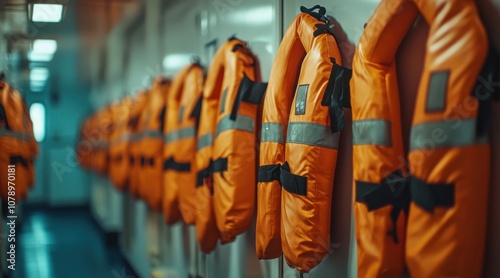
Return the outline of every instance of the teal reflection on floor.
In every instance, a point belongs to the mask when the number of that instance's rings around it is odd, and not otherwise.
[[[107,246],[102,233],[93,221],[87,210],[83,209],[27,209],[23,218],[22,227],[17,227],[18,231],[17,237],[18,244],[16,248],[17,257],[16,264],[16,270],[11,273],[11,277],[16,278],[128,278],[135,277],[121,256],[116,245]]]

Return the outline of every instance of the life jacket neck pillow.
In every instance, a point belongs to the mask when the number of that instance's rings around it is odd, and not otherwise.
[[[201,98],[204,81],[204,69],[199,62],[195,62],[182,69],[173,81],[168,97],[165,119],[165,129],[163,158],[164,156],[163,169],[164,188],[163,197],[163,210],[165,219],[168,224],[173,224],[182,218],[186,224],[194,224],[196,216],[195,200],[194,196],[195,192],[197,172],[194,166],[194,162],[196,149],[196,132],[198,124],[201,107]]]
[[[120,190],[124,190],[127,184],[129,171],[128,146],[131,134],[130,133],[130,128],[128,124],[130,109],[132,102],[131,98],[125,98],[112,106],[112,114],[113,122],[115,127],[110,136],[110,179],[115,187]]]
[[[258,111],[267,83],[261,83],[260,68],[258,60],[243,41],[232,36],[217,52],[209,70],[203,98],[200,127],[198,134],[197,156],[198,176],[197,182],[198,186],[197,201],[198,205],[197,230],[198,239],[202,251],[207,253],[214,250],[218,237],[223,244],[234,241],[236,236],[248,229],[252,222],[255,202],[256,150],[256,135],[259,128],[259,118]]]
[[[140,197],[139,189],[140,185],[139,174],[141,166],[140,152],[140,148],[139,143],[143,137],[142,127],[140,123],[141,115],[145,107],[147,99],[148,91],[142,89],[135,97],[132,104],[130,109],[130,113],[128,123],[131,134],[128,148],[129,156],[130,169],[128,185],[130,194],[136,198]],[[144,164],[144,160],[142,164]]]
[[[261,259],[277,258],[283,251],[286,263],[302,272],[307,272],[320,263],[328,252],[330,235],[330,213],[338,144],[339,132],[343,129],[344,121],[342,107],[348,105],[350,70],[342,66],[342,60],[338,46],[331,30],[327,25],[326,10],[319,5],[309,9],[303,7],[286,32],[280,45],[272,68],[271,75],[264,102],[260,151],[260,166],[258,176],[258,198],[256,244],[257,256]]]
[[[401,277],[406,263],[411,277],[481,277],[481,271],[485,233],[490,151],[480,126],[488,119],[481,116],[480,102],[472,92],[487,53],[487,38],[473,1],[386,0],[381,2],[364,30],[354,57],[351,101],[353,121],[353,146],[356,236],[358,247],[358,277]],[[395,62],[395,56],[400,43],[420,13],[430,26],[424,67],[418,90],[409,140],[409,154],[405,155],[401,121],[400,100]],[[461,108],[467,107],[465,114]]]
[[[140,120],[142,122],[140,139],[138,143],[140,167],[139,178],[139,194],[145,201],[149,208],[155,211],[160,211],[162,207],[163,164],[163,158],[164,136],[163,131],[165,116],[165,96],[169,91],[170,84],[162,78],[158,77],[154,81],[148,93],[147,98]]]
[[[2,167],[0,174],[1,179],[0,184],[0,197],[6,202],[11,197],[9,187],[12,181],[9,176],[13,164],[15,168],[15,196],[16,200],[24,200],[27,196],[28,190],[33,180],[31,165],[32,153],[30,149],[30,145],[34,139],[30,130],[29,117],[26,113],[25,104],[20,93],[5,82],[0,82],[0,167]]]

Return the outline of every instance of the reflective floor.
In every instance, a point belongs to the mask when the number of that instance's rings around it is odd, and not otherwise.
[[[95,223],[87,209],[26,209],[23,218],[23,226],[17,228],[17,251],[16,270],[12,272],[10,277],[17,278],[123,278],[136,277],[121,256],[116,244],[107,244],[104,234]]]

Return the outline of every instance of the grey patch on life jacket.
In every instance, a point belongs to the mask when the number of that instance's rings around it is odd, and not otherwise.
[[[447,69],[446,71],[440,71],[432,72],[429,81],[428,89],[427,94],[426,108],[426,112],[435,112],[444,111],[446,104],[446,99],[448,88],[448,82],[450,73]]]
[[[227,87],[223,92],[220,100],[220,109],[219,114],[222,114],[224,112],[225,108],[226,99],[227,95],[227,89],[228,91]]]
[[[268,122],[270,123],[264,123],[262,124],[261,133],[261,142],[272,142],[282,144],[284,144],[284,128],[282,124],[278,123],[274,123]]]
[[[178,121],[180,124],[182,121],[185,108],[184,106],[181,106],[179,110]]]
[[[323,125],[309,122],[289,122],[287,129],[287,134],[286,143],[292,143],[301,144],[313,146],[333,149],[337,149],[339,144],[339,138],[340,132],[332,133],[330,126]]]
[[[353,145],[375,145],[388,147],[392,147],[392,127],[391,122],[383,119],[369,119],[365,120],[361,120],[353,121],[352,127],[353,137]]]
[[[412,127],[410,134],[410,151],[419,150],[431,150],[439,148],[462,147],[480,143],[484,143],[480,140],[477,140],[475,135],[476,127],[476,119],[450,119],[443,121],[431,122],[418,124]]]
[[[306,105],[307,93],[309,84],[304,84],[306,85],[299,85],[297,92],[295,108],[295,115],[304,115],[306,111]]]

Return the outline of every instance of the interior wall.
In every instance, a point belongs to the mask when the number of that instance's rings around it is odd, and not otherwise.
[[[200,57],[203,65],[208,66],[214,52],[231,34],[246,41],[260,59],[263,80],[268,81],[271,68],[282,34],[299,11],[301,4],[308,7],[318,4],[325,6],[329,15],[333,16],[341,25],[350,43],[342,50],[353,51],[363,31],[363,26],[369,19],[378,4],[379,0],[318,0],[313,2],[304,0],[258,0],[254,1],[234,0],[219,0],[207,1],[191,0],[160,2],[155,1],[147,2],[142,20],[137,21],[128,32],[123,32],[113,38],[113,43],[108,45],[108,79],[99,93],[112,92],[109,101],[125,94],[133,95],[140,89],[148,86],[152,77],[161,74],[172,77],[196,55]],[[218,247],[214,253],[207,256],[199,254],[194,247],[193,229],[178,225],[167,227],[160,216],[149,212],[142,202],[124,195],[123,231],[121,247],[140,276],[148,277],[151,271],[160,271],[174,277],[184,277],[188,275],[207,275],[204,277],[279,277],[279,260],[257,261],[255,255],[254,228],[239,237],[234,243]],[[345,130],[341,138],[341,145],[333,197],[330,253],[320,265],[304,277],[357,277],[356,252],[351,208],[352,188],[351,168],[350,151],[350,130]],[[403,42],[397,56],[398,70],[400,77],[400,86],[407,95],[402,105],[406,107],[403,122],[411,122],[411,104],[414,98],[425,52],[425,42],[428,30],[426,23],[421,20],[412,28]],[[286,277],[299,277],[297,272],[283,264]],[[159,253],[150,248],[156,244],[161,247]],[[351,119],[349,111],[345,111],[347,120]],[[119,55],[128,58],[117,62]],[[159,19],[160,26],[156,25],[154,19]],[[123,72],[121,78],[116,71]]]

